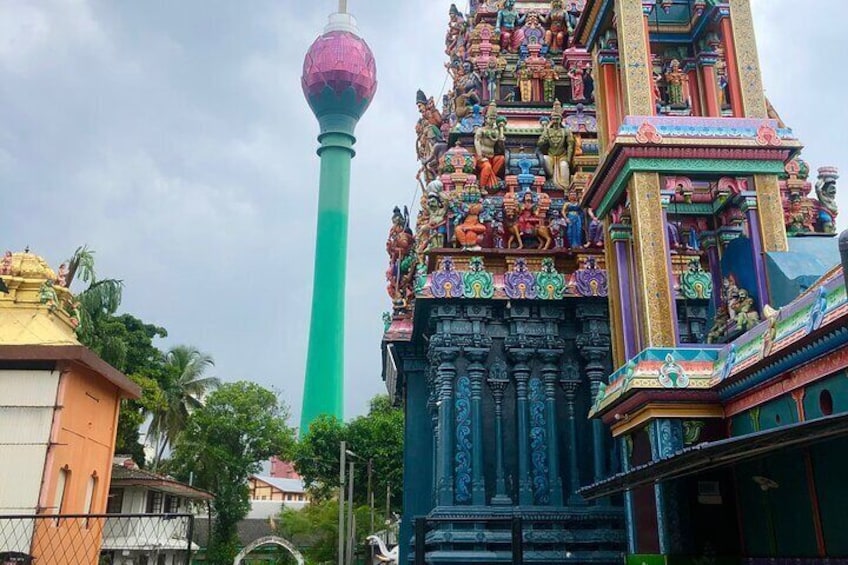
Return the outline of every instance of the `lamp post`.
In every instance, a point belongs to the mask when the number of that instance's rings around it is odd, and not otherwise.
[[[338,496],[339,502],[339,515],[338,538],[338,565],[345,565],[344,556],[344,509],[345,497],[344,493],[345,479],[345,465],[346,445],[346,441],[340,441],[340,448],[339,486],[339,492]]]

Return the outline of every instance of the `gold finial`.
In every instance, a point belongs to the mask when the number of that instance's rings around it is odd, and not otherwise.
[[[338,12],[341,13],[347,13],[347,0],[339,0],[339,8]]]

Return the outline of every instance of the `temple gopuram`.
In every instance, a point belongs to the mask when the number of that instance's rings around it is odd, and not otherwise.
[[[840,531],[848,504],[848,487],[838,477],[848,444],[848,302],[835,239],[837,169],[812,167],[801,158],[802,144],[764,96],[749,0],[470,1],[468,14],[450,7],[445,40],[447,93],[416,93],[420,118],[415,127],[420,202],[416,211],[395,207],[386,247],[391,312],[384,315],[383,374],[389,392],[405,410],[404,507],[400,538],[400,563],[719,563],[848,562],[848,537]]]

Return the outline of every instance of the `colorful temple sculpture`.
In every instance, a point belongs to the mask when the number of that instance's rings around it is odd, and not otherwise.
[[[376,92],[377,85],[375,60],[369,46],[359,37],[355,19],[346,11],[346,0],[340,0],[338,12],[331,15],[323,34],[315,40],[305,57],[302,78],[303,92],[320,125],[318,154],[321,159],[315,268],[310,333],[300,431],[304,434],[313,420],[320,415],[330,415],[341,419],[343,414],[344,358],[344,307],[347,248],[350,169],[355,140],[354,131],[358,121],[367,109]]]
[[[467,15],[452,5],[445,40],[450,89],[438,99],[418,91],[416,135],[420,205],[416,215],[395,207],[386,247],[392,312],[384,314],[384,377],[388,390],[406,412],[405,493],[399,561],[427,563],[511,563],[519,540],[525,563],[620,563],[623,555],[638,564],[749,559],[848,557],[838,518],[848,499],[848,490],[837,479],[848,423],[840,414],[848,408],[846,300],[835,240],[837,170],[822,166],[814,182],[800,143],[763,95],[749,0],[699,0],[471,1]]]

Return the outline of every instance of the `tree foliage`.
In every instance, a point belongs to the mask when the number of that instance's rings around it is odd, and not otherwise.
[[[185,428],[191,412],[202,406],[204,395],[221,384],[218,378],[205,376],[205,371],[215,365],[212,357],[191,346],[180,345],[170,349],[164,358],[164,368],[165,378],[160,383],[165,401],[150,412],[152,416],[148,436],[156,440],[155,466],[157,467],[167,447],[172,444]]]
[[[177,438],[170,464],[171,471],[180,479],[187,480],[192,473],[195,485],[210,491],[216,496],[213,505],[215,520],[208,556],[213,565],[229,565],[237,552],[238,542],[236,526],[247,514],[250,508],[248,482],[249,475],[259,471],[262,462],[289,449],[295,434],[287,425],[288,408],[279,402],[275,394],[253,383],[241,381],[222,385],[208,396],[205,403],[188,416],[186,428]]]
[[[338,531],[339,507],[336,499],[313,502],[301,510],[283,508],[276,530],[278,534],[292,542],[304,555],[308,563],[338,563]],[[370,510],[366,505],[354,508],[355,541],[362,542],[372,532],[368,531],[370,523]]]
[[[369,413],[344,424],[331,417],[321,417],[311,424],[308,432],[298,443],[293,451],[293,460],[296,468],[310,488],[310,495],[318,501],[326,501],[336,494],[339,481],[339,443],[343,440],[348,442],[347,448],[365,460],[372,459],[372,484],[378,509],[385,507],[387,485],[391,493],[391,505],[395,510],[401,506],[403,462],[403,411],[393,407],[387,395],[381,395],[372,399]],[[367,463],[355,458],[354,502],[358,505],[368,505],[367,491],[368,483]]]

